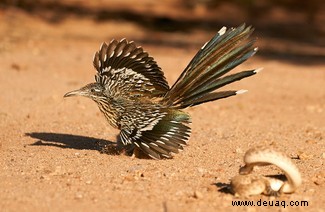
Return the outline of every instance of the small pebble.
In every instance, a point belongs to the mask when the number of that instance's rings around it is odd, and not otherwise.
[[[325,159],[325,153],[321,153],[321,158]]]
[[[235,150],[235,154],[236,153],[240,154],[244,152],[243,151],[241,148],[236,148]]]
[[[77,193],[75,196],[76,199],[82,199],[83,197],[84,196],[80,193]]]
[[[323,185],[325,182],[325,171],[320,171],[322,172],[318,172],[312,179],[313,182],[317,185]]]
[[[124,179],[123,177],[124,181],[128,181],[131,182],[137,180],[136,177],[135,177],[131,175],[126,175],[125,177],[124,175]]]
[[[317,144],[317,141],[315,140],[306,140],[305,142],[308,144]]]
[[[206,169],[202,168],[198,168],[197,170],[201,175],[201,176],[205,174],[207,171]]]
[[[305,191],[308,193],[312,193],[312,194],[316,192],[316,190],[312,188]]]
[[[21,66],[20,65],[16,63],[12,63],[11,66],[12,69],[18,71],[22,70],[21,69]]]
[[[298,158],[302,160],[307,160],[312,158],[314,156],[312,154],[308,154],[305,152],[299,152],[298,154]]]
[[[195,191],[193,197],[194,195],[194,198],[198,199],[202,199],[203,198],[203,194],[201,192],[197,191]]]

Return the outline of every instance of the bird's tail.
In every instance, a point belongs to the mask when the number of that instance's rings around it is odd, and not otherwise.
[[[256,74],[260,69],[249,70],[225,76],[224,75],[240,64],[245,61],[256,53],[257,49],[254,45],[255,39],[249,39],[249,37],[254,30],[250,27],[246,27],[244,24],[237,28],[232,28],[228,30],[224,27],[208,42],[206,43],[194,57],[171,88],[166,94],[163,101],[173,108],[177,108],[179,109],[200,104],[206,102],[228,97],[245,92],[245,90],[236,91],[232,90],[215,92],[215,90],[226,85],[250,76]]]

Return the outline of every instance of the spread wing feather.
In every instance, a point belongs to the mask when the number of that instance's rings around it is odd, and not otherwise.
[[[108,44],[104,43],[101,45],[100,50],[95,53],[94,57],[93,64],[97,71],[97,74],[95,78],[97,82],[107,84],[113,84],[111,80],[120,81],[114,85],[127,88],[122,88],[119,90],[126,91],[131,90],[137,87],[137,92],[152,97],[161,97],[170,89],[161,69],[153,58],[148,55],[141,47],[137,47],[133,41],[129,42],[125,39],[119,41],[113,40]],[[139,85],[135,85],[137,81]]]
[[[136,146],[149,156],[155,159],[172,158],[172,153],[177,153],[182,150],[183,150],[183,146],[187,145],[187,141],[190,135],[191,130],[189,126],[186,125],[190,123],[190,118],[188,114],[179,110],[171,110],[169,111],[160,111],[166,115],[159,118],[153,127],[146,130],[138,129],[129,130],[125,129],[122,129],[120,135],[121,140],[125,145],[133,143]]]

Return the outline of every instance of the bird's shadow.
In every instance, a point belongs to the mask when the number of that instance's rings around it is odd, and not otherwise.
[[[80,150],[96,150],[102,153],[111,154],[113,155],[120,154],[115,142],[110,141],[102,139],[99,139],[92,137],[77,135],[57,133],[43,132],[33,132],[29,133],[25,133],[25,135],[38,140],[30,145],[33,146],[52,146],[62,148],[68,148]]]

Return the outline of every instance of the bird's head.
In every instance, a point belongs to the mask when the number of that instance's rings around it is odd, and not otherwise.
[[[104,88],[101,84],[97,83],[91,83],[77,90],[71,91],[65,94],[64,97],[77,96],[82,96],[90,98],[94,100],[95,100],[103,96],[104,94]]]

